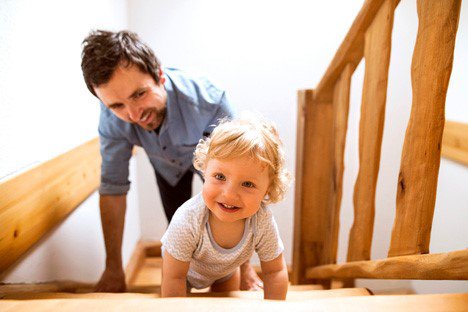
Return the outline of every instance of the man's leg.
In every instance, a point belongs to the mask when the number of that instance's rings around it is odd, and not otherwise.
[[[169,223],[170,222],[176,210],[186,201],[191,198],[192,188],[192,184],[193,172],[190,170],[188,170],[181,179],[176,186],[172,186],[155,170],[157,182],[166,217]]]

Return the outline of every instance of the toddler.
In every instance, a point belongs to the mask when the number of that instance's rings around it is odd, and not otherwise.
[[[176,212],[162,240],[163,248],[162,297],[182,297],[193,287],[198,289],[211,287],[211,291],[220,292],[239,290],[240,284],[239,266],[251,258],[254,251],[258,254],[261,264],[265,299],[285,299],[288,285],[288,274],[283,255],[284,248],[273,216],[267,204],[281,201],[288,186],[290,176],[284,166],[283,148],[276,129],[270,122],[251,116],[231,121],[224,120],[215,129],[209,138],[200,141],[195,151],[194,167],[203,173],[204,183],[202,192],[185,202]]]

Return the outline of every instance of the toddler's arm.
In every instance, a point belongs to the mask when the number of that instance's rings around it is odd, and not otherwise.
[[[187,293],[186,284],[186,278],[190,263],[191,262],[186,262],[180,261],[171,256],[167,251],[164,251],[162,273],[161,296],[164,297],[186,297]]]
[[[261,265],[263,278],[264,288],[264,299],[286,300],[287,291],[288,287],[288,274],[287,267],[284,260],[282,252],[278,257],[270,261],[265,262],[261,261]]]

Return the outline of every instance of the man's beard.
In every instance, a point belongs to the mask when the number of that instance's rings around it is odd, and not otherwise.
[[[150,113],[150,111],[153,115],[153,120],[149,123],[145,125],[138,125],[140,126],[146,130],[150,131],[154,130],[160,126],[164,120],[165,116],[166,118],[167,108],[166,107],[159,109],[153,108],[144,113]]]

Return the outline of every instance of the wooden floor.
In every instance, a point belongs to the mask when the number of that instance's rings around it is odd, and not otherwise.
[[[132,275],[128,284],[128,292],[119,294],[105,293],[92,293],[93,285],[69,281],[65,281],[37,284],[20,284],[0,285],[0,311],[127,311],[131,310],[146,311],[210,311],[214,310],[229,311],[361,311],[468,311],[468,294],[420,295],[372,295],[370,291],[364,288],[343,288],[324,290],[318,285],[311,285],[289,286],[287,301],[277,301],[263,300],[263,291],[238,291],[226,293],[211,293],[204,290],[192,293],[189,298],[160,298],[161,270],[162,261],[156,246],[143,245],[143,249],[131,260],[134,262],[132,272],[126,272]]]

